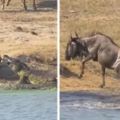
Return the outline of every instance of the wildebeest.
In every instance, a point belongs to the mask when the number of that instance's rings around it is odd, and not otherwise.
[[[29,77],[30,73],[30,69],[27,65],[27,64],[24,63],[19,60],[20,59],[13,58],[7,55],[4,55],[1,61],[2,63],[6,64],[10,67],[12,71],[16,72],[20,78],[20,83],[29,84],[30,84]],[[24,73],[22,77],[20,77],[19,72],[23,71],[22,72],[24,71]]]
[[[120,75],[120,47],[115,43],[114,42],[110,37],[104,34],[97,32],[87,37],[82,37],[84,38],[79,37],[77,33],[76,32],[76,37],[72,37],[71,35],[70,41],[67,43],[66,54],[66,60],[74,59],[74,58],[78,56],[80,57],[84,57],[83,61],[82,59],[82,64],[80,76],[79,75],[80,79],[82,77],[84,73],[85,63],[89,61],[89,60],[93,60],[99,62],[100,66],[101,64],[102,73],[102,77],[103,83],[102,81],[101,87],[104,87],[105,85],[105,72],[106,68],[113,69]]]
[[[1,0],[2,4],[2,8],[4,11],[5,5],[8,6],[9,6],[10,2],[12,1],[10,0]],[[36,4],[36,0],[33,0],[33,6],[34,10],[37,10]],[[24,7],[25,10],[27,10],[26,0],[22,0]]]

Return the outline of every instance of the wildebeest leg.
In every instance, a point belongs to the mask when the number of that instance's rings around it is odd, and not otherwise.
[[[120,63],[115,70],[117,73],[117,78],[119,78],[120,80]]]
[[[5,0],[1,0],[2,4],[2,10],[4,10],[5,6]]]
[[[84,73],[85,65],[86,62],[92,59],[92,56],[90,54],[89,56],[85,58],[86,59],[82,61],[81,74],[80,72],[79,78],[82,78]]]
[[[6,5],[9,6],[9,5],[11,1],[12,0],[8,0]]]
[[[37,10],[36,4],[36,0],[33,0],[33,6],[34,10]]]
[[[23,1],[24,9],[27,10],[26,0],[21,0]]]
[[[100,86],[102,89],[105,85],[105,68],[106,67],[102,66],[102,82],[103,82]]]

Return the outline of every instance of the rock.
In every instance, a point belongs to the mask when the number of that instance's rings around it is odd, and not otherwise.
[[[16,27],[15,31],[19,32],[23,32],[23,28],[19,26],[17,27]]]
[[[7,80],[18,80],[19,78],[17,74],[18,73],[13,72],[9,67],[10,66],[0,63],[0,78]]]
[[[36,35],[38,35],[38,33],[37,33],[33,31],[32,30],[31,34]]]

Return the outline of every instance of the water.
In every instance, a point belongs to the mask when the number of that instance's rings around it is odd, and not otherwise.
[[[23,91],[25,90],[22,90],[18,91],[0,91],[0,120],[56,120],[57,116],[57,96],[55,91],[47,91],[33,90],[29,90]]]
[[[61,93],[61,120],[119,120],[120,118],[120,96],[107,96],[94,94],[86,93]]]

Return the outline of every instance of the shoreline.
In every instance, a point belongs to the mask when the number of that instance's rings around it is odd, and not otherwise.
[[[86,90],[62,90],[61,89],[60,94],[63,93],[69,93],[67,94],[72,93],[82,93],[95,94],[101,95],[112,96],[117,95],[115,96],[120,96],[120,88],[119,90],[117,89],[112,90],[114,89],[104,89],[106,88],[100,89],[101,88],[97,89],[91,90],[93,89],[89,90],[90,89]]]
[[[83,89],[62,89],[61,88],[60,93],[76,93],[81,92],[94,93],[99,94],[112,95],[119,95],[120,97],[120,89],[118,88],[115,89],[111,88],[98,88],[94,89],[96,88],[90,89],[85,89],[87,88]]]
[[[0,83],[0,89],[3,90],[1,89],[6,90],[15,90],[24,89],[28,89],[35,90],[33,89],[40,90],[45,90],[50,89],[57,88],[56,85],[56,83],[50,82],[52,83],[40,84],[20,84],[16,82],[12,83],[14,82],[10,82],[6,83]]]

